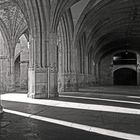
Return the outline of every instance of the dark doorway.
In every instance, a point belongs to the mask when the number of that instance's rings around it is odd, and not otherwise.
[[[15,63],[15,83],[16,87],[20,87],[20,55],[16,58]]]
[[[116,70],[114,73],[114,85],[137,85],[137,72],[131,69],[127,68],[123,68]]]

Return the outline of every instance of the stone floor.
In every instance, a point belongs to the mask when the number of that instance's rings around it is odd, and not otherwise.
[[[73,140],[91,140],[95,139],[104,140],[118,140],[115,138],[113,138],[97,134],[80,130],[72,128],[59,125],[57,125],[50,123],[39,121],[32,119],[19,116],[6,113],[5,113],[3,117],[2,121],[6,123],[6,125],[1,128],[0,135],[0,139],[3,140]]]
[[[140,96],[138,96],[139,90],[135,88],[129,87],[130,88],[122,87],[112,87],[112,89],[108,87],[104,87],[98,88],[83,89],[79,92],[71,93],[61,93],[60,97],[52,100],[47,100],[31,99],[27,98],[26,94],[20,93],[10,93],[2,95],[2,104],[4,107],[4,113],[0,121],[0,140],[73,140],[118,140],[116,139],[140,140]]]

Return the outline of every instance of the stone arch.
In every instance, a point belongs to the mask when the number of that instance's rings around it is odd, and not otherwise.
[[[121,15],[121,19],[117,18],[118,16],[114,16],[115,18],[112,18],[109,13],[115,11],[115,6],[116,8],[116,9],[123,5],[119,3],[123,2],[109,0],[103,1],[104,0],[100,0],[96,1],[90,1],[86,8],[84,9],[78,22],[75,29],[74,35],[74,39],[75,47],[78,46],[78,41],[79,41],[81,36],[80,36],[84,31],[84,29],[88,30],[87,33],[87,42],[86,47],[88,52],[89,51],[91,46],[94,48],[93,53],[94,51],[93,55],[97,54],[98,56],[103,50],[107,50],[109,48],[103,48],[103,46],[105,46],[112,41],[115,41],[117,37],[117,39],[124,39],[124,41],[127,37],[127,35],[125,35],[125,32],[127,32],[127,29],[130,30],[132,29],[128,29],[125,23],[126,22],[127,22],[129,25],[131,21],[126,21],[126,17],[125,13],[122,17]],[[140,3],[132,1],[132,3],[123,3],[124,9],[127,9],[129,6],[136,7],[136,4]],[[124,12],[125,11],[121,11],[117,14],[120,14]],[[135,15],[130,15],[133,17],[135,18]],[[118,32],[120,30],[123,32]],[[123,24],[121,21],[124,21]],[[107,8],[105,11],[106,6]],[[108,8],[109,5],[110,8]]]
[[[49,97],[49,94],[52,93],[52,97],[53,96],[57,94],[57,48],[57,37],[58,39],[57,32],[57,28],[62,17],[65,25],[66,30],[70,30],[74,27],[71,27],[71,23],[70,14],[69,9],[74,3],[78,2],[78,0],[74,0],[70,1],[69,0],[63,1],[64,0],[59,1],[59,2],[55,0],[51,1],[42,0],[42,1],[37,0],[35,1],[30,1],[26,0],[24,4],[27,10],[28,20],[27,18],[29,29],[29,45],[30,51],[29,72],[29,86],[30,84],[29,91],[29,97],[36,98],[44,97],[43,98]],[[71,32],[67,32],[67,36],[68,40],[66,41],[69,53],[70,52],[71,52],[69,47],[71,43],[72,39],[73,38],[69,39],[69,36],[73,36],[68,33],[72,34]],[[43,79],[43,82],[39,83],[36,82],[36,79]],[[76,68],[75,67],[73,63],[70,64],[72,64],[72,69]],[[72,71],[70,67],[71,66],[68,67],[70,72]],[[72,56],[72,61],[75,56],[76,55]],[[50,79],[54,81],[50,83]],[[72,53],[74,52],[72,49]],[[69,60],[71,61],[71,57]],[[70,24],[69,26],[67,25]],[[72,28],[70,29],[67,28]],[[34,77],[39,77],[37,78]]]
[[[96,7],[96,5],[97,5],[101,2],[103,1],[101,0],[96,0],[98,1],[90,0],[89,2],[83,11],[76,25],[74,35],[74,39],[75,47],[79,36],[81,33],[81,32],[85,32],[83,31],[82,30],[85,23],[85,18],[87,18],[87,14],[90,13],[88,12],[94,10],[92,9]]]
[[[54,0],[53,0],[51,6],[52,4],[52,10],[53,8],[52,13],[51,17],[52,16],[50,23],[51,21],[51,28],[53,32],[56,32],[57,30],[58,24],[59,26],[59,21],[60,21],[62,16],[66,13],[67,13],[67,12],[71,6],[78,2],[80,0],[74,0],[68,1],[70,0],[64,0],[66,1],[60,0],[59,2]]]
[[[24,89],[26,91],[28,87],[28,75],[29,59],[29,50],[28,41],[27,39],[29,38],[26,38],[25,34],[22,34],[20,37],[15,49],[15,64],[14,62],[15,66],[15,81],[16,89],[20,90],[19,91]]]

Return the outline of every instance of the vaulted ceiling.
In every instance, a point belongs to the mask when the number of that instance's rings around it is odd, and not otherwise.
[[[74,35],[75,42],[79,41],[83,37],[83,33],[84,34],[86,41],[85,47],[88,54],[92,49],[93,57],[99,56],[110,51],[114,51],[118,49],[122,49],[127,41],[131,44],[130,48],[135,50],[139,50],[138,46],[140,42],[140,0],[64,0],[58,0],[56,3],[56,0],[41,0],[43,1],[38,0],[32,1],[34,0],[0,0],[0,21],[5,33],[7,34],[8,38],[12,36],[16,36],[18,38],[21,33],[28,28],[28,20],[33,23],[29,18],[27,14],[28,11],[33,14],[37,15],[33,17],[36,22],[37,22],[35,26],[35,30],[41,30],[42,28],[47,23],[42,20],[47,20],[52,23],[52,28],[56,29],[60,18],[66,10],[70,8],[73,17],[73,21],[75,26]],[[52,16],[49,10],[50,10],[54,9]],[[31,8],[37,8],[36,11]],[[39,20],[40,17],[40,22]]]
[[[1,0],[0,3],[0,19],[1,25],[3,29],[5,32],[6,36],[8,39],[12,39],[13,37],[18,39],[21,34],[28,28],[27,25],[27,23],[21,11],[17,5],[10,0]]]
[[[95,56],[106,53],[108,51],[114,51],[118,49],[123,49],[123,43],[129,42],[133,46],[130,46],[131,49],[140,50],[140,48],[138,48],[138,46],[140,42],[140,1],[138,0],[99,0],[93,1],[91,0],[83,11],[79,20],[76,26],[75,34],[76,38],[76,41],[79,40],[82,35],[82,34],[86,34],[86,46],[88,51],[90,51],[92,47],[93,55]]]

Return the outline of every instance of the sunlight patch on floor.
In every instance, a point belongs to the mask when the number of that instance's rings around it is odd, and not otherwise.
[[[27,95],[25,94],[5,94],[1,96],[2,100],[9,101],[18,102],[34,104],[50,106],[56,107],[67,108],[77,109],[88,110],[96,111],[111,112],[116,113],[129,114],[140,115],[140,109],[135,109],[122,107],[112,106],[103,105],[93,104],[78,103],[74,102],[60,101],[53,100],[47,99],[35,99],[27,98]]]
[[[90,126],[76,123],[72,122],[66,121],[55,119],[39,116],[26,113],[16,111],[5,109],[4,108],[4,112],[17,115],[29,118],[34,119],[41,121],[47,122],[55,124],[64,126],[68,127],[82,130],[90,132],[99,134],[113,137],[129,140],[140,140],[140,135],[131,134],[122,132],[115,131],[107,129],[105,129],[97,127]]]
[[[79,96],[81,97],[77,96],[70,96],[64,95],[60,95],[60,97],[70,98],[81,99],[92,100],[105,101],[111,102],[124,103],[135,104],[140,105],[140,102],[135,102],[123,100],[116,100],[104,98],[97,98],[91,97],[93,98],[89,97],[83,97]]]

